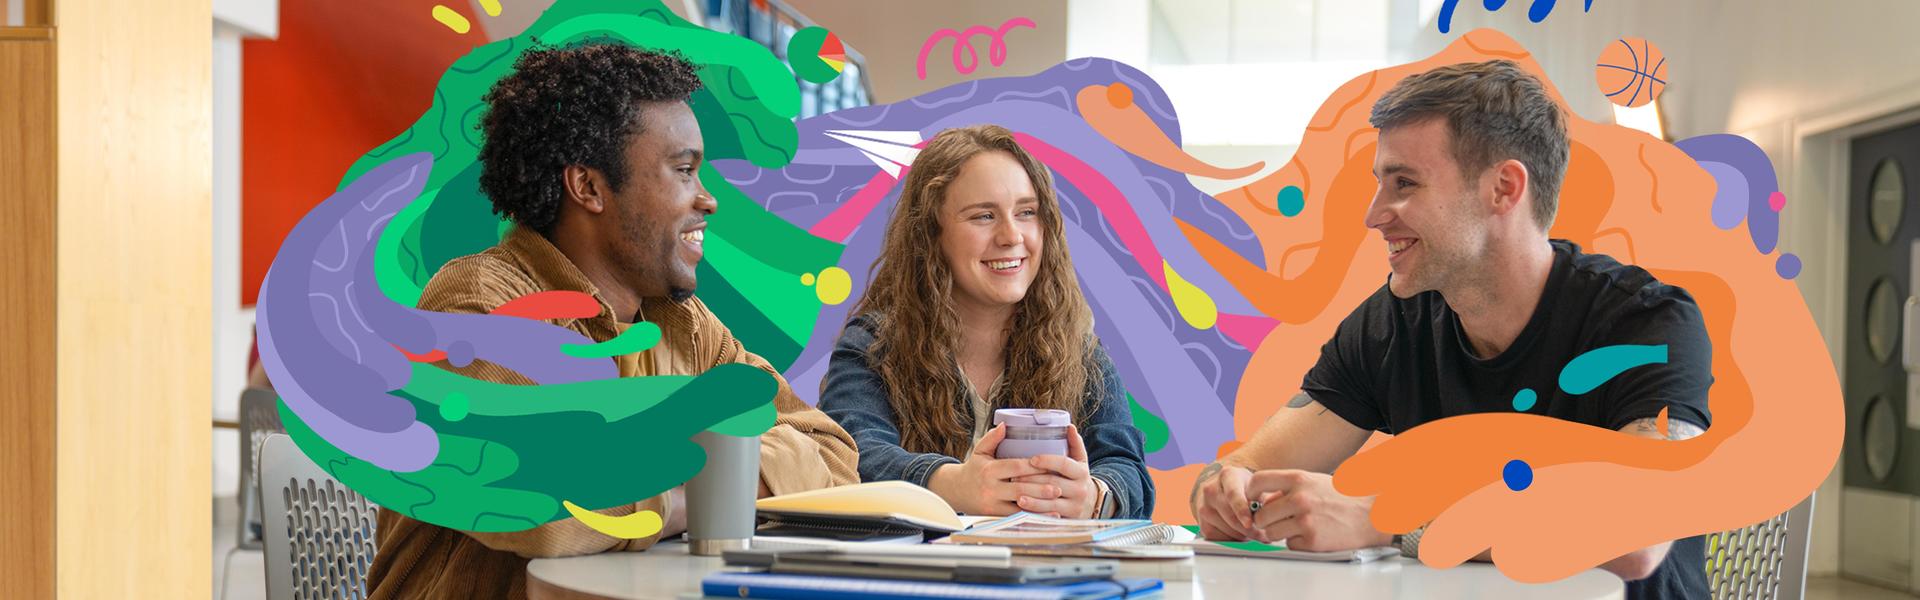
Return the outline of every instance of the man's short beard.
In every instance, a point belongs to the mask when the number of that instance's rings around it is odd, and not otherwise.
[[[673,287],[669,293],[669,299],[676,303],[683,303],[695,296],[695,290],[691,288],[685,288]]]

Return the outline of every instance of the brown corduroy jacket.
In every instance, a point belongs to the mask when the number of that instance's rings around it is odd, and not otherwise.
[[[497,533],[459,531],[417,521],[382,508],[377,519],[378,550],[368,575],[368,589],[375,600],[407,598],[526,598],[526,565],[531,558],[572,556],[612,551],[641,551],[655,544],[657,536],[627,541],[596,532],[574,519],[555,521],[525,531]],[[827,415],[801,401],[767,361],[745,349],[697,298],[678,304],[665,298],[644,299],[640,317],[660,325],[662,340],[652,350],[614,358],[621,377],[697,374],[722,363],[746,363],[772,372],[778,381],[776,426],[761,436],[761,493],[777,495],[858,482],[855,441]],[[516,227],[498,247],[447,262],[425,288],[418,304],[421,309],[460,313],[486,313],[515,298],[542,291],[565,290],[588,293],[600,301],[602,312],[593,318],[549,321],[601,342],[626,330],[596,289],[576,266],[539,233]],[[469,377],[503,383],[532,384],[527,378],[494,364],[478,360],[461,369],[442,362],[436,365]],[[597,512],[618,516],[649,509],[672,521],[665,495]],[[622,457],[599,457],[617,465]],[[631,468],[645,469],[644,462],[632,461]]]

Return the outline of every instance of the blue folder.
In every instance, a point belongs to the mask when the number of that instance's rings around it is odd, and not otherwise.
[[[780,600],[882,600],[936,598],[980,600],[1098,600],[1142,597],[1160,591],[1164,585],[1160,579],[1111,579],[1059,585],[1006,585],[783,574],[754,572],[718,572],[707,576],[702,583],[702,593],[708,597],[757,598]]]

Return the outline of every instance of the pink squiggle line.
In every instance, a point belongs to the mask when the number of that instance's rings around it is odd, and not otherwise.
[[[1003,37],[1012,27],[1021,26],[1037,29],[1037,25],[1031,20],[1025,17],[1016,17],[1006,21],[997,29],[991,29],[984,26],[977,25],[960,32],[950,28],[937,31],[924,42],[916,62],[916,72],[920,80],[927,80],[926,61],[930,52],[936,44],[947,37],[955,38],[952,54],[952,62],[957,72],[964,75],[972,73],[978,66],[977,52],[968,40],[973,36],[983,34],[990,35],[989,58],[992,65],[999,66],[1004,63],[1007,51]],[[961,54],[962,48],[966,49],[968,62],[963,63]]]
[[[1087,197],[1107,218],[1125,249],[1135,257],[1143,271],[1163,290],[1168,290],[1161,256],[1138,216],[1118,189],[1094,168],[1070,154],[1025,133],[1016,132],[1014,136],[1017,142],[1037,159],[1067,179]]]

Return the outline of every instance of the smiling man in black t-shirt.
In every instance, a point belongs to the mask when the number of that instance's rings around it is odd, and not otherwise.
[[[1685,440],[1708,427],[1711,346],[1699,310],[1686,290],[1661,283],[1644,270],[1548,237],[1569,152],[1565,116],[1539,80],[1507,60],[1448,66],[1404,79],[1374,105],[1370,122],[1380,130],[1374,172],[1380,183],[1364,223],[1384,237],[1392,271],[1387,284],[1345,318],[1304,380],[1301,394],[1267,421],[1247,444],[1201,472],[1190,502],[1207,538],[1282,541],[1300,550],[1340,550],[1394,544],[1416,556],[1421,529],[1399,537],[1375,530],[1367,517],[1374,499],[1337,494],[1328,475],[1375,431],[1396,434],[1440,418],[1473,413],[1523,410],[1643,437]],[[1696,536],[1645,548],[1600,565],[1627,580],[1628,598],[1705,597],[1704,541]],[[1633,367],[1591,389],[1564,389],[1558,378],[1568,362],[1590,350],[1617,345],[1637,346],[1665,361]],[[1656,423],[1663,410],[1670,419],[1664,433]]]

